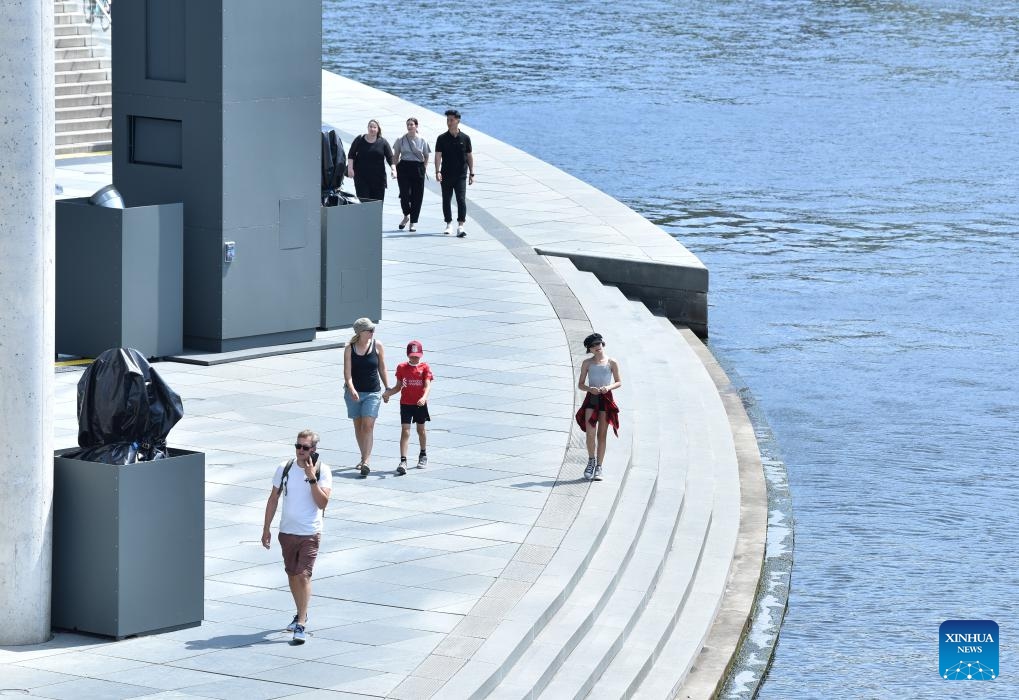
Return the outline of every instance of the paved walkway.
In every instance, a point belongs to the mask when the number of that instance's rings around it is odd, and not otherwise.
[[[586,249],[599,245],[615,254],[697,262],[684,249],[624,206],[510,147],[480,134],[475,137],[479,184],[470,190],[469,238],[444,237],[436,190],[428,190],[418,234],[395,231],[400,216],[394,187],[384,209],[383,317],[376,336],[385,344],[392,373],[408,340],[421,340],[436,378],[430,400],[429,467],[397,478],[399,422],[396,403],[384,407],[377,426],[371,476],[362,480],[353,469],[359,457],[341,398],[342,350],[319,350],[211,366],[159,363],[156,369],[183,398],[186,416],[170,435],[170,446],[206,452],[206,621],[196,628],[116,642],[62,631],[44,646],[0,648],[0,688],[27,689],[35,696],[54,698],[298,698],[431,697],[462,669],[459,688],[473,685],[480,662],[464,666],[481,646],[491,652],[494,633],[514,632],[511,609],[537,611],[534,595],[548,592],[552,556],[587,540],[581,524],[595,514],[607,544],[614,536],[605,519],[635,496],[622,493],[622,474],[630,461],[630,432],[610,448],[606,481],[595,485],[579,479],[578,438],[573,433],[577,340],[592,328],[572,289],[530,247],[549,242]],[[307,645],[295,648],[282,630],[294,610],[276,547],[268,553],[259,544],[263,510],[275,464],[291,455],[295,434],[306,426],[321,433],[320,453],[334,473],[334,487],[314,583]],[[431,140],[444,127],[441,117],[349,81],[325,74],[323,120],[349,136],[372,116],[394,125],[413,112]],[[66,196],[86,196],[111,180],[109,160],[60,162],[57,179]],[[57,374],[56,446],[72,446],[76,440],[75,387],[79,372]],[[704,424],[732,445],[723,413]],[[644,310],[630,320],[635,333],[657,322]],[[731,543],[714,551],[724,581]],[[584,591],[579,559],[571,583]],[[704,370],[696,360],[680,367],[683,374]],[[657,344],[664,356],[673,355],[667,339]]]
[[[466,615],[511,561],[542,512],[563,460],[574,408],[573,369],[562,326],[545,296],[513,255],[476,225],[465,241],[442,235],[436,202],[430,196],[419,234],[385,232],[383,318],[376,335],[385,346],[391,373],[410,339],[421,339],[436,379],[430,399],[429,467],[397,478],[399,414],[395,401],[384,407],[377,425],[372,475],[361,480],[353,468],[359,456],[342,400],[342,350],[315,351],[212,366],[160,363],[156,369],[183,398],[186,416],[170,435],[170,445],[207,453],[206,622],[199,628],[115,643],[63,632],[42,648],[0,650],[5,686],[32,688],[33,694],[53,698],[126,698],[173,690],[159,697],[273,698],[317,688],[381,696],[394,689]],[[334,488],[315,578],[308,647],[292,647],[280,629],[289,622],[293,606],[276,548],[267,553],[259,544],[262,515],[275,463],[291,455],[295,435],[304,426],[320,432],[322,457],[334,470]],[[75,373],[57,374],[56,444],[67,447],[76,441]],[[399,220],[398,205],[388,201],[384,221]],[[316,692],[307,697],[344,697]],[[100,163],[82,169],[102,171]]]

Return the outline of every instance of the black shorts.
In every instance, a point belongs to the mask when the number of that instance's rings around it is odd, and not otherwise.
[[[421,424],[430,421],[430,417],[427,405],[421,406],[414,404],[400,404],[401,424],[409,424],[413,422]]]
[[[603,412],[607,410],[605,404],[608,396],[604,394],[597,394],[586,393],[582,406],[583,409],[588,409]]]

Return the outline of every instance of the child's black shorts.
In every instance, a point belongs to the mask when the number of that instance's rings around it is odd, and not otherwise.
[[[417,423],[422,424],[430,419],[427,405],[421,406],[414,404],[409,405],[400,403],[401,424]]]

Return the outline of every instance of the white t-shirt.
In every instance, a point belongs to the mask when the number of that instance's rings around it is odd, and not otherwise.
[[[307,536],[322,532],[323,526],[323,510],[316,505],[311,493],[312,485],[306,482],[304,471],[295,461],[288,474],[285,494],[281,494],[282,512],[280,523],[280,532],[288,534]],[[320,471],[319,486],[324,489],[331,489],[332,478],[330,468],[320,460],[318,466]],[[273,487],[280,488],[284,469],[290,460],[285,460],[277,468],[273,477]]]

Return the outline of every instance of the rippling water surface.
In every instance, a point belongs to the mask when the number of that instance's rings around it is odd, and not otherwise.
[[[793,590],[780,644],[761,698],[1019,697],[1018,588],[1019,404],[1019,310],[1019,146],[1019,22],[1014,2],[928,0],[742,0],[676,3],[642,0],[625,3],[547,0],[459,4],[418,1],[395,13],[370,4],[325,0],[324,62],[329,69],[440,111],[451,105],[464,111],[464,124],[511,143],[613,194],[679,238],[711,269],[711,347],[748,383],[772,424],[787,462],[797,523]],[[944,682],[937,675],[937,628],[944,619],[986,619],[1001,625],[1001,679],[976,685]]]

